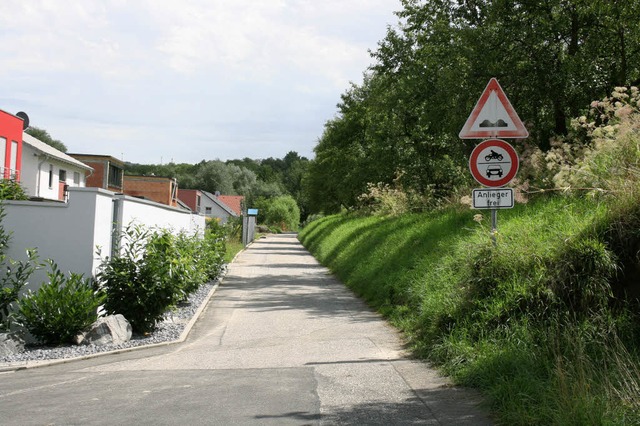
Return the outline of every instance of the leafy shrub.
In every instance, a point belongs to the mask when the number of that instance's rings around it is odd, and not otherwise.
[[[269,226],[276,226],[282,231],[293,230],[297,230],[300,222],[300,211],[296,201],[293,197],[286,195],[268,199],[261,198],[255,202],[259,212],[258,220],[263,223]]]
[[[302,227],[305,227],[311,223],[316,220],[322,219],[322,218],[326,216],[323,214],[312,214],[308,216],[307,216],[306,220],[303,222]]]
[[[204,273],[205,281],[210,281],[216,279],[220,274],[222,270],[224,262],[224,256],[226,252],[226,247],[224,234],[210,230],[206,230],[204,237],[197,245],[197,250],[198,256],[197,260]]]
[[[386,215],[395,216],[409,212],[409,197],[401,188],[395,187],[382,183],[373,184],[368,182],[366,192],[358,197],[359,209],[364,212],[369,214]]]
[[[223,227],[224,231],[224,235],[228,240],[235,241],[241,241],[242,237],[242,217],[229,217],[227,223]]]
[[[168,309],[199,288],[204,283],[217,277],[221,271],[225,249],[223,235],[207,228],[203,239],[183,234],[174,235],[167,230],[150,231],[138,226],[128,226],[120,237],[123,247],[121,253],[111,258],[104,258],[97,275],[100,285],[106,293],[105,308],[109,314],[123,314],[130,322],[134,331],[144,333],[152,331]]]
[[[12,179],[0,179],[0,200],[28,200],[29,198],[20,183]]]
[[[406,174],[403,170],[398,170],[392,184],[380,182],[376,183],[368,183],[365,192],[357,197],[357,209],[361,212],[369,215],[396,216],[412,212],[429,211],[441,206],[446,200],[442,198],[442,195],[437,195],[438,189],[435,185],[427,185],[419,192],[412,188],[406,183]],[[453,196],[455,192],[451,189],[445,190]]]
[[[0,279],[0,330],[9,330],[14,317],[13,310],[18,299],[20,292],[27,283],[32,274],[40,267],[37,254],[34,250],[27,250],[28,259],[24,261],[16,261],[12,259],[6,259],[4,254],[0,254],[0,263],[4,272]]]
[[[566,191],[572,189],[588,190],[594,194],[605,192],[619,193],[624,189],[636,191],[640,167],[639,133],[640,129],[640,90],[635,87],[617,87],[610,96],[602,100],[592,102],[588,113],[572,121],[571,132],[567,137],[558,137],[551,140],[551,147],[546,153],[536,147],[527,146],[522,155],[522,169],[521,176],[525,176],[536,185],[546,189],[561,189]]]
[[[122,314],[130,323],[134,331],[143,333],[152,331],[167,309],[178,301],[182,295],[173,273],[175,269],[171,263],[170,237],[167,233],[155,234],[139,226],[128,226],[120,237],[120,241],[124,246],[121,253],[103,260],[97,278],[106,295],[105,310],[110,314]]]
[[[51,344],[68,343],[80,332],[92,324],[98,317],[97,311],[104,301],[104,294],[92,286],[90,279],[84,279],[82,275],[73,273],[67,277],[61,272],[53,261],[49,261],[50,270],[47,274],[49,282],[41,286],[36,293],[30,292],[18,302],[19,309],[18,313],[19,321],[34,336],[44,343]]]
[[[21,290],[27,283],[33,272],[40,267],[36,250],[27,250],[27,260],[23,261],[17,261],[12,259],[8,259],[5,253],[8,247],[11,237],[9,233],[0,224],[0,268],[2,272],[0,274],[0,331],[10,329],[13,318],[13,309],[18,299]],[[0,206],[0,223],[4,217],[6,215]]]

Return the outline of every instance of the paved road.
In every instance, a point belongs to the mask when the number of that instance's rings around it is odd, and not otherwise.
[[[227,276],[184,343],[40,368],[0,374],[0,425],[130,424],[143,425],[219,425],[242,424],[269,425],[315,425],[320,424],[365,425],[369,424],[482,425],[491,423],[476,407],[478,398],[469,391],[452,387],[424,364],[406,357],[399,335],[317,263],[292,235],[278,235],[257,241],[231,265]]]

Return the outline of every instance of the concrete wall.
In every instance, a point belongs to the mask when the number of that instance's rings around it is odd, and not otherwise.
[[[37,248],[41,259],[52,258],[62,271],[82,273],[86,276],[93,276],[102,259],[95,253],[100,247],[102,257],[110,256],[112,248],[112,230],[118,232],[125,226],[132,222],[137,223],[149,228],[168,228],[175,232],[203,233],[205,225],[204,217],[185,211],[151,202],[116,194],[99,188],[70,188],[68,203],[19,201],[4,201],[4,208],[6,215],[2,224],[12,235],[7,254],[11,258],[18,260],[26,260],[26,248]],[[35,289],[47,278],[44,270],[32,279],[27,288]]]
[[[124,195],[119,195],[115,198],[122,201],[122,207],[118,213],[118,222],[125,226],[132,223],[141,224],[149,228],[160,228],[169,229],[177,233],[182,231],[188,234],[194,234],[203,235],[205,224],[204,216],[197,215],[189,211],[161,204]]]

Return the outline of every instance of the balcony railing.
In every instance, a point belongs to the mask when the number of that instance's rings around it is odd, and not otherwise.
[[[19,182],[20,180],[20,170],[10,169],[11,168],[0,167],[0,173],[3,179],[7,179],[12,180]]]

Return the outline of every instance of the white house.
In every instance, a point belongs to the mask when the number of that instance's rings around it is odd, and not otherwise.
[[[219,219],[220,223],[224,224],[228,221],[230,217],[239,217],[231,208],[221,201],[219,200],[217,196],[206,191],[202,191],[203,195],[201,202],[201,206],[202,212],[205,216]]]
[[[221,224],[225,224],[229,219],[231,217],[237,217],[239,216],[231,207],[220,200],[218,196],[202,190],[188,189],[180,189],[178,195],[179,199],[194,212],[212,218],[217,218]]]
[[[22,158],[21,183],[29,196],[51,200],[65,201],[65,188],[74,187],[85,187],[86,180],[85,175],[87,171],[93,172],[91,167],[29,135],[24,132],[23,137]]]

